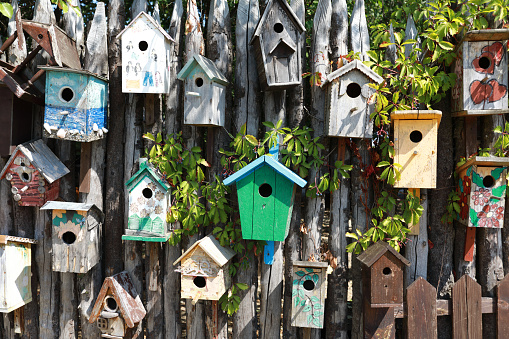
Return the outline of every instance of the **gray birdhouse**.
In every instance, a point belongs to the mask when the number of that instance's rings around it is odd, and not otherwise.
[[[29,141],[32,137],[32,105],[30,102],[20,99],[6,86],[0,86],[0,102],[3,102],[0,106],[0,126],[2,126],[2,133],[0,133],[0,156],[9,156],[16,145]]]

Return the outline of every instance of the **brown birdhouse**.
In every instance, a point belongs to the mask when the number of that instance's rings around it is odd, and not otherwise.
[[[19,144],[26,142],[32,139],[32,103],[19,99],[7,86],[0,86],[0,101],[3,105],[0,105],[0,126],[2,126],[2,133],[0,133],[0,155],[5,157],[10,155],[12,150]]]
[[[42,206],[48,201],[58,199],[60,178],[70,172],[64,165],[41,139],[38,140],[27,142],[18,146],[14,151],[7,163],[0,174],[0,180],[4,178],[11,182],[13,198],[21,206]]]

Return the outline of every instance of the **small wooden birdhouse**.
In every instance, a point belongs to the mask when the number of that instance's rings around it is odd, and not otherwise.
[[[126,184],[129,192],[129,208],[128,227],[125,233],[122,237],[123,240],[132,240],[158,242],[163,242],[167,241],[171,234],[170,224],[166,222],[167,211],[170,206],[170,186],[159,172],[144,158],[140,158],[140,168]]]
[[[142,11],[124,30],[117,35],[117,39],[121,39],[122,59],[122,92],[127,93],[159,93],[164,94],[169,92],[169,72],[170,44],[175,41],[168,34],[151,16]]]
[[[132,329],[137,327],[140,321],[145,317],[146,311],[141,300],[141,297],[135,289],[127,270],[114,275],[106,278],[102,286],[89,318],[89,323],[93,323],[97,321],[97,326],[102,333],[101,337],[106,338],[121,338],[132,333]]]
[[[456,83],[452,90],[452,108],[453,116],[482,115],[509,113],[507,92],[508,86],[508,69],[506,41],[509,37],[509,29],[486,29],[467,32],[456,49],[457,57],[454,63],[453,68],[457,76]]]
[[[99,262],[100,252],[99,236],[100,226],[103,221],[103,213],[93,204],[53,201],[48,201],[40,210],[52,210],[52,265],[53,271],[79,273],[86,273]]]
[[[298,327],[323,328],[325,305],[325,301],[327,294],[327,273],[328,263],[323,262],[293,261],[293,280],[291,325]]]
[[[260,85],[263,91],[274,90],[282,90],[296,86],[300,84],[302,80],[301,69],[301,52],[302,48],[300,40],[301,33],[305,32],[305,28],[299,19],[285,0],[270,0],[267,5],[263,14],[256,28],[250,43],[254,48]]]
[[[181,273],[181,298],[193,299],[194,304],[198,299],[205,300],[218,300],[228,290],[231,285],[231,278],[229,272],[229,262],[235,254],[230,248],[222,247],[212,234],[196,242],[180,257],[172,264],[175,265],[181,261],[180,271]]]
[[[403,269],[405,265],[409,266],[411,263],[387,243],[383,241],[378,241],[363,252],[356,258],[362,263],[363,281],[363,294],[367,297],[372,307],[377,304],[396,304],[403,303]]]
[[[366,138],[372,139],[373,127],[373,122],[370,116],[374,107],[373,103],[369,104],[369,99],[374,93],[374,89],[368,86],[371,83],[380,83],[384,80],[377,74],[359,60],[354,60],[330,74],[323,86],[326,88],[326,113],[325,128],[328,136],[337,137]]]
[[[464,164],[457,168],[456,172],[459,176],[459,184],[458,191],[460,195],[460,212],[458,218],[460,222],[467,226],[472,227],[503,228],[504,219],[506,188],[507,182],[506,177],[509,164],[509,159],[502,157],[481,157],[477,156],[470,159]]]
[[[6,157],[10,155],[12,150],[19,144],[26,142],[32,139],[32,105],[30,102],[22,100],[15,96],[9,88],[5,86],[0,86],[0,101],[3,105],[0,105],[0,126],[3,126],[0,136],[0,156]]]
[[[244,239],[272,241],[284,241],[288,233],[293,206],[296,185],[302,187],[306,186],[306,181],[280,163],[271,156],[264,155],[243,168],[224,180],[225,185],[236,183],[238,196],[242,233]]]
[[[406,111],[394,111],[391,115],[391,122],[393,123],[394,139],[394,162],[401,165],[400,174],[400,180],[396,181],[394,187],[411,188],[436,188],[437,146],[437,135],[442,113],[436,110],[410,110]]]
[[[13,198],[21,206],[43,206],[48,200],[54,200],[58,197],[59,193],[60,178],[69,173],[69,169],[63,164],[41,139],[35,141],[31,141],[20,145],[16,148],[0,174],[0,180],[4,178],[11,182]]]
[[[83,142],[88,142],[104,138],[107,131],[108,103],[108,84],[107,79],[85,70],[77,70],[59,67],[39,67],[46,71],[45,103],[44,126],[43,132],[45,137],[55,138]]]
[[[184,112],[184,124],[199,126],[224,126],[225,114],[226,88],[228,81],[212,61],[196,53],[186,64],[178,74],[178,79],[185,81]]]

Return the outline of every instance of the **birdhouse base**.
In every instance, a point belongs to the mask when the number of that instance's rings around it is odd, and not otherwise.
[[[491,109],[493,110],[464,110],[452,113],[452,117],[476,116],[492,115],[503,114],[509,113],[509,109],[501,109],[497,110]]]
[[[130,234],[126,234],[122,236],[122,240],[142,241],[153,242],[167,242],[171,235],[171,233],[161,236],[149,235],[145,233],[143,234],[139,232],[127,232]]]
[[[70,131],[66,131],[65,136],[62,138],[57,135],[58,130],[54,130],[51,134],[44,130],[42,135],[46,138],[52,138],[62,140],[66,140],[80,142],[90,142],[103,139],[106,138],[106,133],[104,133],[101,129],[101,133],[96,132],[92,132],[92,134],[86,135],[79,133],[71,133]]]

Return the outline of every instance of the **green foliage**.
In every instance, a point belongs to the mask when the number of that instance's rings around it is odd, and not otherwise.
[[[5,16],[10,19],[13,15],[13,9],[11,4],[6,2],[0,2],[0,12]]]
[[[502,126],[497,126],[494,130],[494,132],[500,134],[498,137],[494,146],[495,151],[495,155],[499,157],[505,157],[509,156],[509,124],[507,121],[503,129]]]
[[[452,223],[453,221],[454,220],[458,218],[460,211],[460,206],[459,204],[460,198],[459,194],[455,189],[448,194],[446,213],[442,216],[441,221],[443,223]]]

